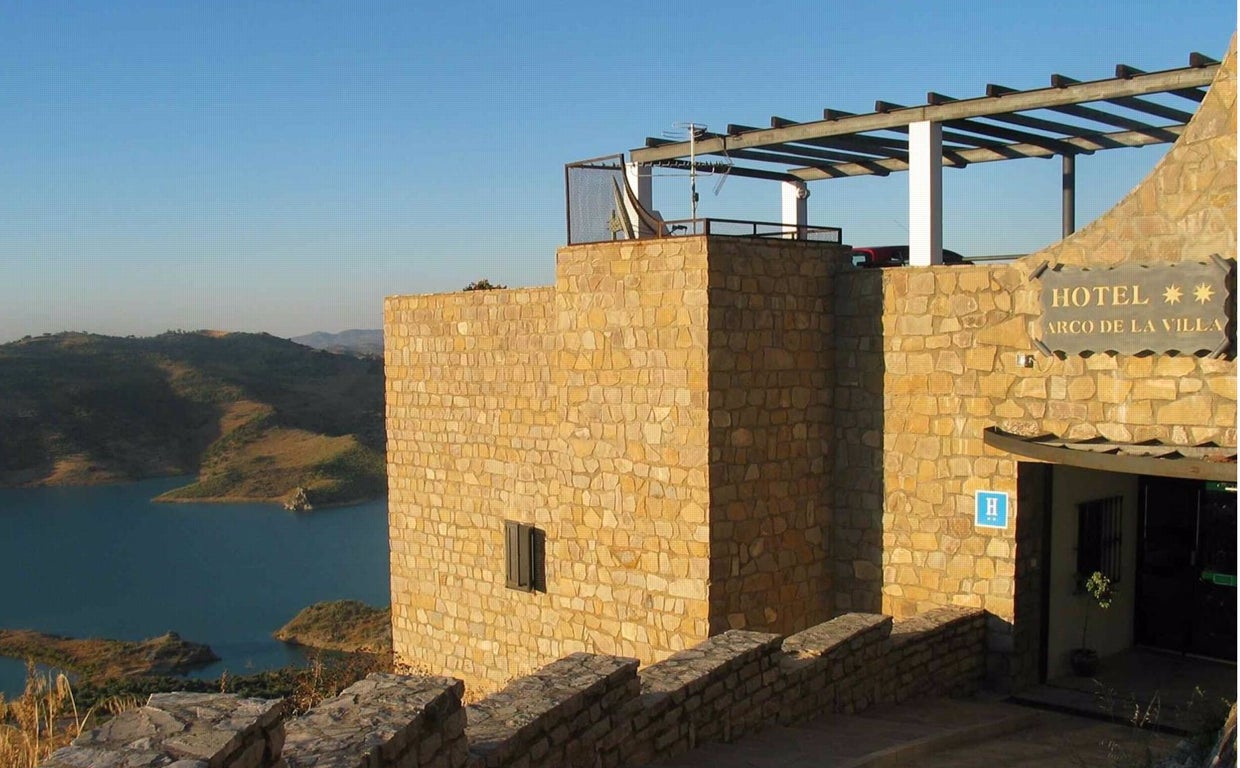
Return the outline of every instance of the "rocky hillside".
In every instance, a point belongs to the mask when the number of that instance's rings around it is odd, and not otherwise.
[[[124,641],[108,639],[76,639],[24,630],[0,630],[0,655],[21,659],[75,672],[88,679],[96,681],[138,675],[163,675],[180,674],[219,660],[208,646],[183,640],[174,632],[142,641]]]
[[[197,482],[166,495],[169,500],[284,500],[303,488],[306,499],[314,505],[377,497],[384,493],[382,361],[317,351],[265,334],[171,332],[152,338],[123,338],[71,333],[29,338],[0,347],[0,486],[100,483],[179,474],[196,474]]]
[[[316,603],[302,610],[291,620],[272,635],[283,642],[325,650],[354,653],[391,654],[392,648],[390,607],[376,608],[357,601],[343,600],[337,601]]]

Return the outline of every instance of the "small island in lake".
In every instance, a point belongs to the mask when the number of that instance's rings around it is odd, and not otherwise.
[[[220,660],[207,645],[185,641],[174,632],[142,641],[127,641],[93,638],[79,639],[41,633],[30,630],[0,630],[0,655],[27,660],[75,673],[89,680],[98,681],[138,676],[178,675]]]
[[[335,601],[315,603],[302,610],[290,621],[272,635],[277,639],[288,643],[332,651],[388,655],[392,653],[391,618],[390,607],[376,608],[354,600]]]

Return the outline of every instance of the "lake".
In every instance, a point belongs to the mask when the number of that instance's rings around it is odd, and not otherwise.
[[[0,489],[0,627],[30,629],[61,635],[139,640],[176,630],[184,639],[208,644],[222,660],[193,674],[197,677],[215,677],[224,672],[243,674],[305,661],[298,649],[273,640],[270,635],[309,603],[351,598],[382,607],[389,602],[386,500],[296,514],[267,504],[152,503],[152,498],[193,478],[164,478],[122,485],[67,488]],[[0,690],[9,696],[21,692],[25,663],[0,657]]]

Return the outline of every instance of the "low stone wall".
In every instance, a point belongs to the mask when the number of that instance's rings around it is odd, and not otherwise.
[[[730,741],[770,725],[798,723],[824,714],[853,712],[918,696],[969,693],[979,688],[985,669],[986,613],[977,609],[946,607],[904,620],[869,614],[848,614],[787,637],[738,629],[725,632],[639,671],[636,659],[576,653],[550,664],[469,707],[462,707],[463,683],[449,678],[373,675],[283,725],[281,704],[222,695],[168,694],[154,695],[146,708],[121,715],[52,756],[46,767],[171,765],[252,768],[409,768],[608,767],[640,765],[688,751],[703,741]]]
[[[793,725],[828,713],[846,713],[926,695],[971,693],[979,687],[985,668],[985,613],[979,610],[947,607],[895,623],[887,615],[847,614],[788,637],[743,631],[728,631],[641,671],[642,696],[634,708],[628,729],[622,728],[602,742],[599,764],[606,766],[636,765],[685,752],[705,741],[729,741],[772,724]]]
[[[71,746],[57,751],[43,764],[43,768],[152,768],[174,765],[178,768],[261,768],[274,765],[281,753],[285,735],[284,704],[279,701],[241,698],[224,694],[167,693],[151,695],[146,706],[119,715],[101,727],[80,735]]]
[[[407,677],[383,674],[373,674],[344,690],[340,695],[322,702],[305,714],[288,721],[283,759],[279,768],[342,768],[346,766],[381,766],[456,768],[466,763],[467,745],[464,733],[465,714],[461,707],[463,684],[456,679],[435,677]]]
[[[545,768],[594,764],[599,740],[627,723],[625,704],[634,700],[640,692],[636,659],[576,653],[545,666],[533,674],[516,680],[502,690],[469,707],[467,729],[471,768],[500,768],[535,765]]]

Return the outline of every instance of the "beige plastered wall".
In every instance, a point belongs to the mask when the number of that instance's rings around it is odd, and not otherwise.
[[[1073,467],[1055,467],[1052,482],[1054,521],[1052,529],[1051,552],[1047,565],[1050,569],[1049,624],[1047,654],[1049,679],[1071,674],[1069,655],[1072,649],[1081,647],[1085,613],[1089,611],[1087,645],[1103,656],[1131,647],[1133,640],[1137,551],[1139,538],[1138,523],[1138,477],[1134,475],[1082,469]],[[1120,578],[1114,585],[1113,599],[1109,608],[1103,611],[1080,589],[1076,570],[1077,524],[1076,507],[1081,503],[1117,496],[1121,498],[1122,524],[1120,535]]]

